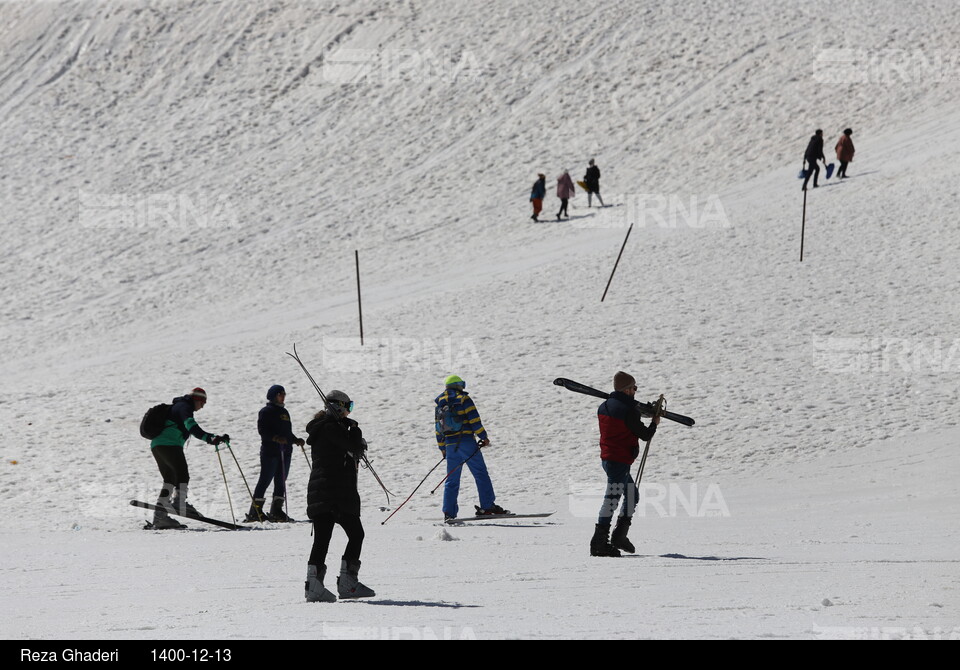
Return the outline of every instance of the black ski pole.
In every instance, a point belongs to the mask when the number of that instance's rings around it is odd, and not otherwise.
[[[300,358],[296,350],[296,344],[294,344],[294,353],[286,352],[288,356],[291,356],[299,365],[318,393],[324,403],[326,409],[338,422],[341,418],[339,412],[331,404],[321,389]],[[387,497],[388,505],[390,504],[390,493],[371,465],[365,454],[361,452],[360,457],[375,478]]]
[[[430,470],[417,486],[405,500],[380,524],[383,525],[405,505],[413,496],[426,480],[445,460],[445,457],[440,459],[437,464],[433,466]]]
[[[628,240],[634,224],[631,223],[622,245],[619,253],[601,299],[601,302],[603,302],[608,291],[614,275]]]

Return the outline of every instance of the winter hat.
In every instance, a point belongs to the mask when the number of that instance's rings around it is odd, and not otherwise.
[[[283,386],[275,384],[269,388],[266,396],[268,401],[272,401],[276,399],[279,394],[285,394],[285,390]]]
[[[636,381],[634,377],[622,371],[618,371],[615,375],[613,380],[615,391],[624,391],[627,389],[636,385]]]
[[[459,385],[459,388],[465,388],[465,381],[457,375],[449,375],[444,381],[445,386],[450,387],[450,386]]]
[[[351,408],[352,402],[346,393],[338,390],[332,390],[326,397],[329,403],[335,407],[349,410]]]
[[[200,387],[195,387],[190,393],[190,395],[195,398],[200,398],[205,400],[207,399],[207,395],[204,389]]]
[[[848,136],[852,135],[853,132],[852,129],[848,128],[844,130],[843,133]]]

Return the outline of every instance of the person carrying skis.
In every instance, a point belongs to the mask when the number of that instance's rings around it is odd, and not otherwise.
[[[361,551],[365,534],[360,518],[361,504],[357,483],[359,463],[367,446],[357,422],[348,418],[355,405],[345,393],[335,389],[326,396],[328,407],[316,414],[306,427],[309,437],[307,442],[311,447],[313,463],[308,485],[307,515],[313,523],[314,541],[308,562],[305,597],[308,602],[334,602],[338,598],[323,585],[326,572],[326,557],[335,523],[340,525],[346,533],[348,541],[341,560],[341,568],[337,583],[339,598],[344,599],[373,597],[374,591],[358,581]]]
[[[837,173],[838,178],[846,178],[847,165],[853,160],[855,149],[852,139],[852,129],[848,128],[844,130],[835,147],[837,157],[840,164]]]
[[[154,529],[178,529],[187,527],[169,516],[168,510],[187,515],[202,516],[187,500],[189,473],[184,451],[184,444],[192,436],[214,446],[230,441],[227,434],[216,436],[203,430],[194,419],[194,412],[201,410],[206,405],[207,397],[205,390],[197,386],[190,393],[172,400],[171,407],[162,432],[150,441],[151,451],[157,463],[163,482],[152,524]]]
[[[600,188],[599,184],[600,176],[600,168],[595,164],[595,160],[590,158],[587,169],[583,179],[588,191],[588,207],[592,206],[592,196],[596,195],[601,207],[605,206],[600,195]]]
[[[465,390],[466,382],[456,375],[450,375],[445,380],[445,390],[435,399],[436,409],[436,422],[435,429],[438,446],[447,463],[447,471],[442,508],[446,521],[455,519],[458,513],[458,497],[462,470],[465,464],[473,475],[478,491],[480,506],[475,506],[476,516],[510,513],[495,503],[496,497],[481,449],[489,445],[490,441],[482,424],[479,413],[473,401]]]
[[[635,398],[637,387],[634,377],[620,370],[614,377],[614,392],[598,408],[600,436],[601,464],[606,474],[606,488],[604,500],[590,545],[590,556],[619,557],[621,549],[634,554],[635,548],[627,537],[634,511],[638,502],[636,485],[630,474],[630,468],[640,453],[639,440],[649,441],[656,432],[660,417],[655,417],[649,426],[644,426]],[[612,518],[617,511],[622,496],[624,500],[611,537],[610,532]]]
[[[813,187],[818,188],[817,182],[819,174],[819,170],[818,161],[823,161],[826,168],[826,160],[823,153],[823,133],[822,129],[817,129],[814,136],[812,136],[805,151],[804,160],[808,165],[806,177],[803,184],[802,190],[806,191],[811,176],[813,176]]]
[[[269,388],[266,396],[268,403],[259,411],[257,425],[261,438],[260,459],[261,469],[259,478],[254,491],[252,505],[246,516],[245,522],[271,521],[278,522],[294,521],[285,513],[286,492],[285,485],[292,458],[293,444],[304,446],[304,440],[295,436],[292,430],[290,415],[285,407],[285,388],[280,385],[274,385]],[[265,492],[272,480],[274,485],[272,503],[269,514],[264,512]]]
[[[546,194],[545,175],[540,173],[532,188],[530,199],[533,205],[533,214],[531,218],[535,222],[539,222],[538,217],[542,209],[543,200]]]
[[[575,189],[574,184],[567,170],[564,170],[562,174],[557,181],[557,196],[561,201],[560,209],[557,214],[557,220],[561,220],[561,214],[568,219],[568,199],[575,196]]]

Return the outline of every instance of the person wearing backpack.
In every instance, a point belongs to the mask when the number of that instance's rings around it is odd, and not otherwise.
[[[214,435],[203,430],[194,418],[194,412],[201,410],[206,405],[207,397],[205,390],[197,386],[189,394],[173,399],[161,432],[151,440],[150,446],[163,480],[163,486],[157,501],[158,509],[154,512],[153,527],[157,529],[186,528],[183,524],[169,516],[168,509],[180,514],[202,516],[187,500],[189,473],[184,451],[184,443],[192,436],[212,445],[229,442],[229,435]]]
[[[542,210],[543,200],[546,194],[545,175],[540,172],[537,179],[534,183],[531,191],[530,200],[533,206],[533,214],[531,218],[535,222],[539,222],[538,217]]]
[[[458,513],[458,497],[462,470],[465,465],[474,477],[481,505],[475,507],[477,516],[510,513],[495,503],[495,494],[481,449],[489,445],[490,441],[483,426],[476,406],[465,390],[466,382],[456,375],[450,375],[445,380],[445,390],[435,400],[435,429],[438,446],[447,463],[447,471],[442,508],[446,520],[455,519]]]
[[[293,521],[285,512],[286,494],[285,485],[292,459],[293,445],[304,446],[304,440],[293,435],[291,417],[284,406],[286,396],[284,387],[280,385],[272,385],[267,392],[267,403],[259,412],[257,425],[261,440],[260,458],[261,470],[259,478],[254,490],[252,505],[245,518],[245,522],[255,522],[267,520],[275,522],[288,522]],[[264,513],[265,493],[271,481],[274,485],[272,503],[269,513]]]

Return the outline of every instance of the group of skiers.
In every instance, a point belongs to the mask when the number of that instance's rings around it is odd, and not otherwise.
[[[820,169],[817,162],[823,162],[825,167],[827,167],[824,151],[823,129],[817,129],[809,141],[804,154],[805,173],[802,190],[806,191],[811,175],[813,179],[813,187],[817,188]],[[852,139],[853,129],[847,128],[843,132],[836,144],[835,151],[839,165],[836,176],[841,179],[847,177],[847,166],[853,160],[855,149]]]
[[[567,170],[563,170],[562,174],[557,179],[556,194],[561,203],[560,208],[556,215],[556,219],[569,218],[568,205],[569,199],[575,196],[575,185]],[[594,159],[590,159],[587,169],[582,181],[583,186],[587,192],[588,207],[592,207],[592,199],[595,194],[601,206],[604,206],[600,193],[600,171]],[[533,207],[533,213],[531,217],[534,222],[539,222],[539,216],[542,211],[544,200],[546,196],[546,176],[539,172],[531,190],[530,201]]]
[[[314,527],[313,544],[308,561],[305,596],[308,602],[334,602],[338,596],[324,587],[327,554],[334,526],[339,524],[349,539],[341,560],[337,589],[340,598],[365,598],[376,594],[358,580],[364,531],[360,518],[361,504],[356,477],[368,445],[357,422],[349,417],[355,404],[343,391],[333,390],[326,397],[326,405],[306,425],[307,440],[295,436],[289,413],[285,408],[286,390],[277,384],[267,390],[267,403],[259,412],[257,424],[261,440],[260,459],[261,469],[246,522],[293,521],[285,511],[286,485],[294,446],[310,445],[312,458],[307,494],[307,515]],[[462,468],[466,465],[476,481],[480,502],[474,514],[481,516],[510,513],[498,505],[481,450],[491,443],[474,402],[465,390],[466,382],[457,375],[446,377],[444,390],[434,401],[450,417],[448,425],[436,425],[437,444],[447,465],[443,503],[444,520],[453,521],[459,512],[458,498]],[[202,516],[187,500],[189,474],[183,447],[191,435],[211,445],[229,444],[229,435],[207,433],[197,423],[193,414],[205,406],[208,394],[199,386],[172,401],[161,433],[150,442],[163,482],[152,523],[147,526],[157,530],[186,528],[169,513],[195,518]],[[271,511],[264,511],[265,493],[271,481],[274,485]]]

